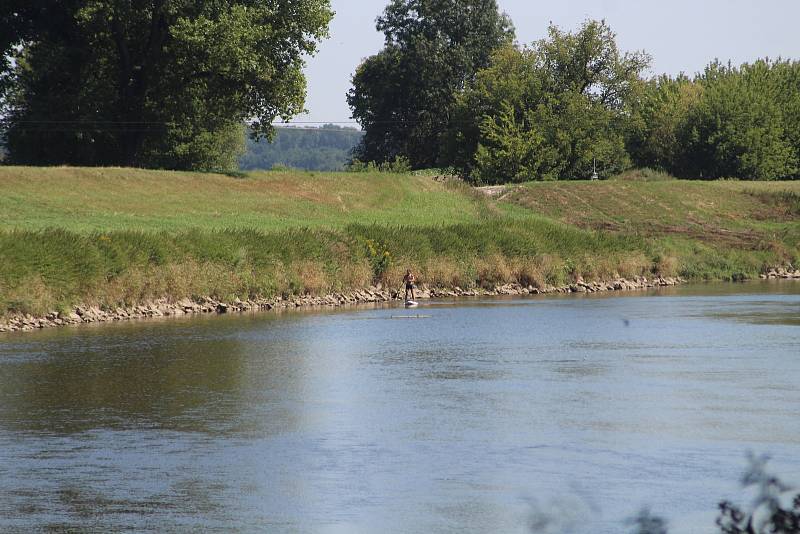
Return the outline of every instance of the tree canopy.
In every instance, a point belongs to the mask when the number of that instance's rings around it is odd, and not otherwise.
[[[318,40],[325,36],[332,14],[328,0],[66,0],[61,2],[11,0],[12,6],[0,15],[0,96],[6,120],[6,138],[10,160],[17,163],[149,166],[182,169],[204,169],[236,166],[236,155],[243,147],[243,121],[251,121],[253,137],[271,136],[276,118],[287,119],[303,111],[305,94],[304,56],[315,53]]]
[[[800,179],[800,62],[765,59],[736,67],[715,61],[695,77],[662,75],[646,79],[651,57],[643,51],[623,52],[617,46],[615,34],[604,21],[587,20],[573,33],[551,25],[547,37],[524,47],[514,42],[512,24],[492,0],[392,0],[378,21],[377,28],[385,34],[384,50],[364,61],[356,71],[348,101],[365,134],[353,157],[362,162],[410,161],[412,167],[449,167],[473,182],[492,183],[545,179],[587,179],[596,167],[601,178],[612,176],[632,166],[651,167],[685,178]]]
[[[509,46],[496,52],[487,68],[481,71],[458,97],[457,114],[449,144],[452,163],[477,180],[488,183],[540,179],[584,179],[591,175],[595,159],[601,171],[607,175],[623,170],[629,162],[625,146],[625,135],[631,105],[641,83],[641,73],[649,65],[649,57],[642,52],[621,54],[616,45],[615,36],[605,22],[587,21],[578,32],[570,33],[551,25],[548,37],[528,47]]]
[[[636,108],[635,123],[629,145],[634,161],[639,165],[660,168],[681,177],[692,178],[790,179],[800,177],[800,62],[761,60],[736,67],[715,61],[709,64],[704,72],[691,79],[685,76],[674,78],[663,76],[648,83]]]
[[[397,156],[406,156],[415,168],[439,165],[442,139],[449,126],[456,95],[472,80],[478,70],[488,65],[492,51],[513,40],[513,27],[508,17],[499,12],[496,0],[392,0],[377,21],[377,29],[385,34],[385,46],[379,53],[366,59],[358,68],[353,78],[353,86],[347,96],[354,117],[365,130],[365,135],[355,154],[359,160],[383,162],[396,160]]]

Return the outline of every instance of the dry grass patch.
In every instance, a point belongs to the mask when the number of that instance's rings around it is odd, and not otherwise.
[[[663,277],[673,277],[678,276],[680,269],[680,262],[676,257],[668,255],[661,255],[656,258],[653,267],[654,273]]]
[[[225,301],[241,298],[266,297],[281,293],[290,294],[290,285],[283,265],[277,263],[271,268],[256,272],[248,266],[232,267],[210,262],[200,263],[190,261],[162,266],[150,266],[145,268],[133,267],[103,283],[89,289],[80,302],[109,309],[139,305],[153,300],[165,298],[173,302],[186,298],[210,297]]]
[[[514,281],[514,273],[507,259],[503,256],[499,254],[492,254],[484,258],[479,258],[476,262],[477,282],[479,286],[485,289],[493,289],[495,286],[505,284]]]
[[[650,273],[652,268],[652,262],[642,253],[635,253],[637,254],[625,255],[619,259],[617,265],[617,271],[618,275],[624,278],[632,278],[638,276],[644,276]]]
[[[337,271],[337,277],[338,282],[337,289],[342,290],[360,289],[369,286],[373,284],[374,273],[369,263],[365,258],[360,260],[346,263]]]
[[[407,269],[411,269],[414,273],[420,273],[420,270],[417,265],[410,261],[404,261],[402,258],[389,264],[387,268],[381,273],[377,281],[379,282],[385,287],[390,289],[402,287],[402,281]],[[419,280],[419,282],[424,283],[424,280]]]
[[[296,275],[300,288],[305,294],[318,295],[324,294],[330,291],[331,284],[323,265],[316,261],[311,260],[309,261],[301,261],[292,265],[292,270]]]
[[[41,276],[35,275],[24,279],[18,286],[11,288],[0,287],[0,295],[4,295],[5,307],[0,310],[0,317],[5,313],[13,313],[30,314],[34,316],[41,316],[58,309],[60,304],[58,297],[45,283]]]
[[[576,280],[579,276],[586,281],[608,281],[619,277],[620,262],[617,258],[604,256],[598,257],[583,257],[578,265],[574,268],[573,275]]]
[[[466,275],[464,267],[462,263],[453,258],[446,257],[440,258],[429,258],[423,265],[420,275],[421,280],[434,287],[469,287],[473,283]]]
[[[547,279],[542,269],[542,262],[537,258],[515,258],[510,261],[510,265],[512,276],[514,281],[525,287],[532,286],[541,289],[547,285]]]

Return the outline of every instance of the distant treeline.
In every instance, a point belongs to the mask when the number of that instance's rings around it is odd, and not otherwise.
[[[352,150],[360,141],[363,134],[360,130],[327,124],[319,128],[305,128],[277,127],[275,138],[272,143],[265,140],[255,141],[249,137],[245,154],[239,160],[241,170],[271,169],[280,166],[305,170],[328,171],[342,170],[349,163]]]
[[[508,16],[499,12],[496,0],[391,0],[376,26],[386,36],[384,49],[364,61],[356,71],[347,101],[366,133],[355,154],[360,161],[381,163],[407,158],[412,168],[451,167],[474,182],[495,183],[543,179],[586,179],[596,167],[600,177],[607,177],[634,166],[651,166],[685,178],[796,179],[800,176],[800,62],[764,59],[738,67],[714,61],[700,75],[645,78],[651,59],[645,52],[621,53],[615,35],[604,21],[586,21],[575,33],[551,25],[547,37],[524,47],[515,42],[513,26]]]

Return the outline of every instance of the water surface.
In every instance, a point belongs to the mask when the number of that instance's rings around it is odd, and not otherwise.
[[[696,286],[643,294],[431,302],[410,313],[431,316],[423,319],[392,318],[409,312],[391,307],[139,322],[0,336],[0,531],[281,532],[524,532],[534,519],[550,514],[585,524],[587,532],[621,532],[620,522],[644,505],[670,518],[674,532],[706,532],[720,498],[742,499],[736,484],[748,449],[773,453],[775,468],[800,483],[800,283]]]

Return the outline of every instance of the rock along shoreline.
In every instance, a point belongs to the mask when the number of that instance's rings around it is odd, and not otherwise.
[[[25,332],[71,325],[135,320],[158,317],[172,317],[202,314],[221,314],[293,309],[304,307],[336,307],[349,305],[403,301],[402,292],[382,288],[378,286],[344,293],[334,293],[323,296],[302,295],[285,298],[280,297],[244,301],[237,299],[232,302],[224,302],[208,297],[177,300],[161,299],[130,307],[112,309],[104,309],[94,306],[77,306],[68,313],[52,312],[42,317],[17,314],[0,321],[0,332]],[[573,284],[557,287],[548,286],[540,288],[512,283],[499,286],[493,289],[432,288],[422,285],[415,293],[417,300],[442,299],[460,297],[503,296],[516,296],[567,293],[588,293],[641,290],[678,285],[686,281],[680,278],[665,277],[636,277],[632,279],[617,279],[611,282],[585,282],[580,279]]]

